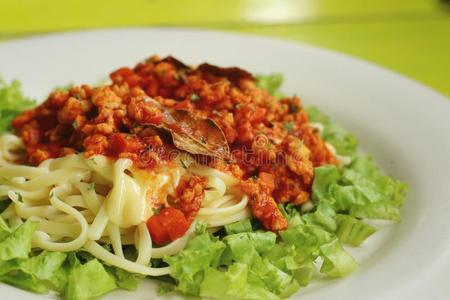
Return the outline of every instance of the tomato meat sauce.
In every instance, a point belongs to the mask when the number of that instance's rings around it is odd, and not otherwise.
[[[211,119],[222,131],[231,152],[231,156],[227,161],[213,156],[202,160],[204,164],[235,176],[240,180],[239,188],[249,197],[249,205],[254,217],[260,221],[266,229],[276,231],[286,229],[288,224],[276,205],[280,203],[302,204],[309,200],[315,167],[327,164],[337,164],[336,158],[328,148],[316,129],[309,125],[308,117],[299,98],[295,96],[278,99],[257,86],[257,81],[249,72],[236,68],[221,68],[207,64],[191,67],[172,57],[162,58],[154,56],[132,68],[121,68],[111,74],[112,84],[99,87],[83,85],[53,92],[43,104],[16,117],[12,123],[14,130],[23,140],[26,147],[26,158],[29,164],[36,165],[45,160],[80,152],[87,157],[98,154],[107,156],[112,159],[129,158],[137,168],[151,169],[171,161],[172,157],[168,153],[175,148],[173,139],[160,128],[166,118],[165,109],[183,110],[197,117]],[[164,244],[177,238],[184,234],[200,208],[206,183],[204,178],[193,176],[181,180],[174,199],[156,215],[148,220],[147,225],[156,244]],[[182,128],[187,132],[198,132],[194,123],[191,128]]]

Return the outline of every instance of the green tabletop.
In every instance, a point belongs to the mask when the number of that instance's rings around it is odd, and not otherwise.
[[[394,70],[419,81],[449,96],[450,90],[450,1],[426,0],[247,0],[131,0],[124,1],[106,0],[39,0],[0,0],[0,40],[22,37],[26,35],[60,31],[96,28],[131,26],[171,26],[205,28],[250,33],[294,40],[332,49],[368,60]]]

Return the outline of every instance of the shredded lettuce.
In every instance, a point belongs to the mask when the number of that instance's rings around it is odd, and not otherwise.
[[[142,276],[128,272],[122,269],[114,267],[106,266],[105,266],[107,270],[114,278],[116,283],[119,288],[132,291],[137,289],[139,282],[139,280]]]
[[[298,286],[293,276],[284,272],[274,265],[270,261],[265,255],[269,253],[276,244],[276,235],[271,232],[259,232],[243,232],[227,235],[222,241],[213,237],[208,233],[204,233],[193,238],[181,252],[175,256],[163,258],[171,268],[171,275],[177,280],[177,290],[191,295],[221,299],[225,298],[254,299],[278,299],[280,294],[297,290]]]
[[[2,219],[2,225],[0,231],[0,281],[25,289],[38,293],[48,293],[49,289],[49,284],[53,284],[54,288],[58,288],[58,281],[54,274],[60,263],[60,258],[45,252],[28,259],[29,253],[31,250],[31,241],[33,232],[37,229],[37,224],[29,221],[13,229],[9,228],[6,223]]]
[[[20,89],[20,83],[15,80],[11,82],[8,86],[4,81],[0,79],[0,133],[11,129],[11,122],[13,118],[26,109],[33,107],[36,103],[23,95]]]
[[[164,261],[170,265],[171,269],[171,276],[178,281],[177,290],[178,290],[186,294],[197,296],[200,294],[200,285],[204,278],[206,270],[210,268],[214,268],[218,267],[222,254],[225,248],[225,244],[217,239],[213,238],[209,233],[203,233],[190,240],[183,251],[174,256],[165,257]]]
[[[78,300],[95,298],[111,291],[117,288],[117,286],[113,276],[106,271],[102,263],[100,263],[96,258],[86,263],[77,265],[70,270],[67,281],[68,281],[64,296],[67,299]]]
[[[376,166],[370,157],[356,157],[349,166],[346,166],[343,170],[339,170],[337,166],[323,166],[315,169],[315,178],[313,184],[313,193],[312,200],[316,203],[326,204],[332,207],[338,212],[345,213],[357,218],[380,219],[400,221],[400,209],[403,203],[403,199],[407,190],[407,185],[388,176],[383,175]]]
[[[319,203],[316,208],[315,212],[310,213],[303,215],[303,220],[308,224],[313,225],[317,225],[322,227],[326,230],[330,232],[334,232],[336,230],[337,226],[335,218],[336,217],[336,213],[333,207],[325,203]]]
[[[341,244],[337,238],[329,242],[320,246],[320,254],[323,259],[323,263],[321,267],[320,272],[330,277],[342,277],[347,275],[351,273],[357,269],[357,264],[355,260],[344,250]]]
[[[0,261],[6,261],[14,259],[24,259],[28,258],[28,254],[31,250],[31,241],[33,232],[37,229],[37,223],[28,221],[20,226],[12,230],[8,228],[1,229],[0,237]]]
[[[67,257],[67,253],[57,252],[52,252],[44,251],[39,254],[21,262],[21,271],[28,274],[36,279],[49,284],[49,286],[59,292],[62,292],[67,282],[66,279],[67,273],[62,267],[63,264]]]
[[[277,98],[282,98],[284,95],[280,92],[280,88],[283,82],[283,78],[282,74],[278,73],[272,73],[274,74],[262,75],[257,75],[256,77],[257,81],[257,85],[259,88],[267,90],[269,93]]]
[[[335,123],[330,121],[329,117],[323,114],[315,107],[310,107],[306,109],[310,122],[319,123],[323,125],[323,130],[321,133],[322,138],[334,146],[338,154],[343,155],[347,155],[351,156],[354,155],[358,146],[358,142],[356,138],[349,132],[340,126]]]
[[[225,230],[228,235],[237,233],[246,232],[251,232],[253,231],[251,221],[250,223],[250,219],[247,219],[240,221],[230,224],[224,226],[225,228]]]
[[[278,242],[271,250],[266,256],[272,263],[274,265],[284,272],[292,275],[300,286],[304,286],[308,285],[311,279],[315,269],[314,263],[312,257],[301,251],[294,246],[289,244],[285,243]]]
[[[65,299],[70,300],[82,300],[95,298],[118,288],[133,290],[137,288],[139,276],[120,269],[105,265],[86,252],[68,253],[43,251],[39,252],[32,251],[31,246],[32,236],[38,224],[28,221],[15,228],[10,228],[6,222],[0,217],[0,281],[27,290],[37,293],[46,294],[51,290],[55,291]]]
[[[356,247],[360,245],[371,235],[376,231],[375,228],[351,216],[342,214],[337,214],[336,217],[337,227],[336,234],[339,239],[342,243],[350,245]]]
[[[173,283],[165,282],[164,281],[160,283],[158,289],[158,295],[164,295],[169,293],[175,291],[176,286]]]
[[[235,247],[245,246],[251,244],[254,249],[259,253],[263,254],[269,251],[275,244],[277,238],[275,233],[269,231],[267,232],[257,231],[259,232],[246,232],[234,234],[229,235],[224,238],[225,243],[229,246],[232,251],[239,251]],[[241,256],[247,255],[244,253],[237,253],[237,256],[243,255]],[[241,241],[245,241],[242,244]]]
[[[306,286],[310,281],[316,269],[315,261],[319,256],[324,260],[320,271],[327,277],[338,277],[347,275],[357,268],[357,264],[353,259],[343,248],[337,236],[326,230],[321,225],[307,224],[317,215],[311,214],[301,215],[296,208],[288,207],[285,212],[290,224],[287,230],[280,232],[280,239],[272,232],[255,231],[234,233],[226,235],[222,240],[215,238],[208,233],[204,233],[196,237],[188,243],[187,247],[178,254],[164,259],[171,268],[171,274],[176,280],[176,290],[195,296],[207,297],[215,299],[276,299],[285,298],[293,294],[302,286]],[[242,224],[235,224],[240,229]]]
[[[357,265],[353,258],[344,250],[336,234],[337,226],[330,227],[327,223],[331,220],[336,223],[335,219],[336,215],[327,207],[322,211],[318,210],[315,212],[305,214],[299,217],[303,222],[295,221],[299,213],[291,209],[291,213],[288,217],[290,224],[289,228],[285,231],[280,232],[281,239],[286,243],[295,247],[298,254],[311,266],[317,257],[322,257],[323,263],[320,272],[329,277],[340,277],[345,276],[357,269]],[[321,221],[322,216],[325,216],[326,222]],[[291,220],[293,220],[298,223],[293,226]],[[313,272],[308,269],[305,270],[308,272]]]

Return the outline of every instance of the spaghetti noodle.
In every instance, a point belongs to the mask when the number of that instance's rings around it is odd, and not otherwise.
[[[13,164],[21,155],[16,154],[23,150],[21,140],[13,135],[6,134],[0,137],[0,178],[3,178],[0,187],[0,199],[12,199],[11,205],[0,215],[11,224],[19,224],[27,220],[35,221],[39,224],[32,240],[32,246],[45,250],[68,252],[84,249],[108,264],[142,275],[158,276],[168,274],[170,268],[154,268],[149,266],[151,258],[158,258],[178,253],[184,246],[194,230],[195,221],[184,236],[162,247],[153,247],[151,237],[145,223],[153,214],[151,204],[147,196],[156,190],[165,198],[173,196],[181,175],[197,174],[207,179],[205,197],[196,220],[204,222],[211,228],[224,225],[250,217],[247,197],[233,188],[239,182],[236,178],[209,167],[193,164],[185,169],[175,160],[172,167],[145,173],[147,178],[143,178],[142,171],[133,168],[131,159],[111,160],[103,156],[95,156],[87,159],[82,155],[71,155],[60,158],[46,160],[36,167]],[[123,253],[123,245],[134,244],[138,254],[136,261],[127,260]],[[173,178],[162,185],[157,183],[159,175]],[[112,244],[112,253],[101,246],[106,244]]]

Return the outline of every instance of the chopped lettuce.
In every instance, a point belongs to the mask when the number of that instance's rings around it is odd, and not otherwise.
[[[221,271],[217,269],[209,268],[205,274],[205,278],[201,284],[200,291],[200,296],[216,299],[233,299],[237,298],[244,299],[279,299],[279,297],[267,290],[256,284],[249,283],[248,280],[249,272],[247,264],[235,263],[229,267],[227,271]]]
[[[246,232],[234,234],[229,235],[224,238],[225,243],[233,250],[238,251],[237,249],[234,249],[234,247],[238,248],[242,246],[246,247],[247,245],[251,245],[257,252],[263,254],[269,251],[275,244],[277,237],[275,233],[268,231],[266,232],[259,231],[255,232]],[[237,253],[237,256],[241,256],[241,254]],[[242,256],[245,256],[245,253],[242,253]]]
[[[340,240],[333,232],[339,229],[340,222],[334,220],[336,228],[324,228],[321,218],[328,213],[326,207],[323,212],[301,215],[296,208],[286,207],[282,209],[290,222],[288,229],[280,232],[280,240],[273,232],[249,231],[228,234],[222,240],[212,237],[208,232],[198,235],[188,243],[187,247],[178,254],[164,259],[171,267],[171,274],[176,280],[176,290],[195,296],[207,297],[215,299],[278,299],[287,297],[294,293],[302,286],[306,286],[310,281],[316,269],[315,261],[319,256],[324,260],[320,271],[327,277],[338,277],[347,275],[356,269],[357,265],[353,258],[343,249]],[[330,218],[336,219],[336,215],[331,213]],[[242,224],[235,224],[238,228],[242,228]]]
[[[313,184],[313,193],[312,198],[315,203],[326,203],[331,206],[338,212],[347,213],[351,216],[359,218],[380,219],[400,221],[400,211],[407,188],[406,184],[381,174],[371,158],[367,157],[356,157],[350,165],[341,170],[334,166],[323,166],[315,169],[315,178]]]
[[[159,285],[158,291],[158,295],[164,295],[174,291],[176,287],[173,283],[165,282],[161,282]]]
[[[290,245],[295,246],[296,250],[300,251],[306,255],[311,255],[317,258],[319,247],[320,245],[325,243],[329,241],[333,238],[333,235],[327,231],[316,225],[303,224],[299,224],[295,226],[289,226],[287,230],[280,232],[281,241],[282,241]]]
[[[129,290],[131,291],[137,289],[139,283],[140,275],[131,273],[119,268],[114,267],[106,266],[107,271],[113,276],[118,287],[122,289]]]
[[[222,254],[225,248],[225,244],[217,239],[213,238],[209,233],[203,233],[190,240],[184,250],[174,256],[165,257],[164,261],[170,265],[171,271],[171,276],[177,280],[178,284],[177,289],[183,293],[196,296],[200,294],[200,285],[205,276],[205,271],[210,268],[214,268],[218,267]]]
[[[256,77],[257,81],[257,85],[259,88],[267,90],[269,93],[277,98],[282,98],[283,94],[279,90],[283,82],[283,78],[282,74],[276,73],[272,73],[274,74],[262,75],[257,75]]]
[[[320,246],[320,252],[323,259],[323,263],[320,272],[325,274],[330,277],[343,277],[357,269],[357,264],[355,260],[344,250],[341,244],[337,238],[329,242]]]
[[[281,294],[294,292],[299,288],[293,276],[276,267],[265,255],[269,253],[276,244],[276,235],[271,232],[242,232],[228,235],[221,241],[213,237],[208,233],[204,233],[193,238],[178,255],[163,258],[171,266],[171,276],[177,280],[177,290],[191,295],[221,299],[227,298],[254,299],[279,299]]]
[[[117,288],[117,286],[113,276],[105,270],[104,265],[94,258],[85,264],[76,266],[71,269],[68,277],[68,281],[64,296],[66,299],[79,300],[96,298]]]
[[[325,203],[319,203],[315,211],[304,215],[303,218],[307,224],[320,226],[326,230],[330,232],[334,232],[337,227],[335,217],[336,213],[333,207]]]
[[[66,278],[67,273],[62,268],[62,266],[67,257],[67,253],[57,252],[52,252],[44,251],[39,254],[21,262],[21,268],[22,272],[28,274],[38,280],[48,283],[51,287],[59,292],[62,292],[66,283]]]
[[[225,230],[228,235],[238,233],[245,232],[249,232],[253,231],[252,226],[250,219],[244,219],[244,220],[229,224],[224,226],[225,228]]]
[[[341,177],[341,175],[337,167],[330,165],[326,165],[314,169],[314,179],[312,187],[312,201],[318,204],[320,200],[320,202],[329,203],[334,203],[330,193],[331,186],[337,182]]]
[[[12,270],[7,274],[0,276],[0,281],[17,287],[23,289],[28,290],[35,293],[43,294],[47,294],[49,291],[47,286],[42,282],[38,279],[32,276],[21,271],[16,270]]]
[[[96,298],[117,288],[132,290],[136,289],[139,276],[120,269],[105,265],[86,252],[68,253],[43,251],[39,252],[32,251],[31,246],[32,236],[37,227],[36,223],[28,221],[15,228],[9,228],[8,224],[0,216],[0,281],[32,292],[46,294],[52,289],[68,300],[80,300]]]
[[[7,85],[4,81],[0,79],[0,133],[11,129],[10,125],[13,118],[26,109],[33,107],[36,103],[23,95],[20,89],[20,83],[17,81],[12,81],[10,85]]]
[[[323,125],[323,130],[321,133],[322,138],[334,146],[338,154],[343,155],[349,155],[351,156],[355,154],[358,144],[357,139],[349,132],[335,123],[330,121],[328,117],[320,112],[316,107],[309,107],[307,110],[309,121],[315,123],[319,123]]]
[[[345,244],[348,244],[355,247],[359,246],[360,244],[376,231],[375,228],[351,216],[342,214],[337,214],[336,217],[337,227],[336,234],[340,241]]]
[[[320,272],[329,277],[342,277],[356,270],[357,265],[353,258],[343,249],[341,243],[335,233],[338,228],[338,225],[331,227],[327,224],[331,219],[336,225],[336,215],[333,213],[329,214],[331,208],[327,207],[321,212],[318,210],[312,213],[308,213],[301,216],[303,222],[290,227],[285,231],[280,232],[281,239],[289,245],[294,246],[301,261],[305,263],[304,268],[300,269],[309,279],[314,268],[313,262],[319,257],[323,258],[323,263]],[[322,216],[325,216],[326,222],[321,221]],[[291,220],[294,219],[292,213],[288,218]]]
[[[33,232],[37,229],[37,223],[28,221],[13,230],[8,229],[0,229],[3,233],[0,233],[0,261],[6,261],[14,259],[24,259],[28,258],[28,254],[31,250],[31,241]]]
[[[306,254],[305,252],[301,251],[294,246],[286,243],[277,243],[266,256],[275,266],[286,273],[291,274],[295,279],[300,286],[304,286],[308,285],[311,279],[315,269],[315,265],[311,256]]]
[[[25,289],[38,293],[48,293],[49,289],[46,282],[55,283],[56,279],[53,274],[58,263],[58,258],[48,258],[47,252],[28,259],[29,252],[31,251],[31,243],[32,235],[37,228],[37,224],[29,221],[13,229],[7,227],[6,223],[2,220],[2,225],[0,231],[0,281]]]

